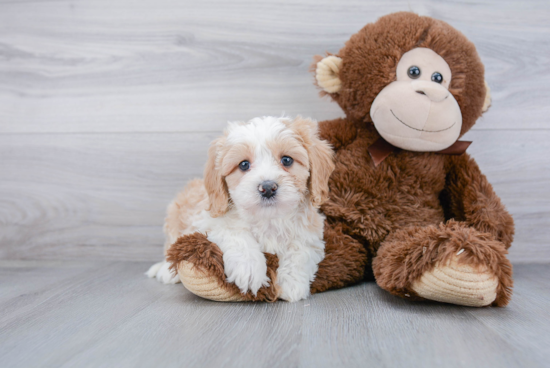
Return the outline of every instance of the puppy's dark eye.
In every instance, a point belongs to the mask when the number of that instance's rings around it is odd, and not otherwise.
[[[250,165],[249,161],[245,161],[247,160],[243,161],[239,164],[239,168],[243,171],[247,171],[250,167]]]
[[[434,72],[431,77],[431,80],[437,83],[441,84],[443,80],[443,76],[438,72]]]
[[[282,162],[283,166],[288,167],[292,165],[294,161],[291,157],[287,156],[283,156],[281,160],[281,164]]]
[[[421,71],[419,67],[415,66],[411,66],[408,70],[408,76],[413,79],[417,79],[421,74]]]

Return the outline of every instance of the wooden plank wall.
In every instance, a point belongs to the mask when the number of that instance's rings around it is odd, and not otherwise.
[[[261,115],[300,114],[322,120],[343,115],[337,105],[319,97],[308,69],[313,55],[338,51],[351,34],[384,14],[405,9],[445,20],[466,34],[476,45],[486,66],[488,84],[492,87],[493,106],[466,137],[475,141],[470,150],[515,218],[518,232],[510,256],[514,262],[550,262],[550,71],[550,4],[546,1],[480,1],[464,3],[453,1],[337,1],[302,0],[298,2],[136,0],[32,1],[0,1],[0,257],[6,259],[79,259],[156,260],[162,255],[162,223],[166,205],[187,180],[201,174],[208,143],[219,134],[228,120],[244,120]]]

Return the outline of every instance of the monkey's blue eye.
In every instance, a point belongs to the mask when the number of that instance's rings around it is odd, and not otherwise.
[[[250,165],[249,161],[245,161],[247,160],[243,161],[239,164],[239,168],[243,171],[247,171],[250,167]]]
[[[421,74],[421,71],[419,67],[415,66],[411,66],[408,70],[408,76],[413,79],[417,79]]]
[[[434,72],[431,77],[431,80],[437,83],[439,83],[441,84],[443,80],[443,76],[438,72]]]
[[[287,156],[283,156],[281,160],[281,164],[282,162],[283,166],[288,167],[292,165],[294,160],[291,157]]]

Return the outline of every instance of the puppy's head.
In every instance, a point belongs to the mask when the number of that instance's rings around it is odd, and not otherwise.
[[[206,189],[210,199],[210,212],[213,217],[223,215],[228,209],[231,202],[242,215],[248,216],[273,218],[291,213],[301,201],[310,201],[317,208],[328,198],[328,179],[334,169],[333,152],[328,144],[318,138],[316,121],[299,117],[293,120],[284,118],[266,117],[254,119],[247,123],[230,123],[223,137],[214,141],[210,148],[204,176]]]

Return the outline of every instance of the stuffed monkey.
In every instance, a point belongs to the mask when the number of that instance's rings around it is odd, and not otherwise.
[[[330,197],[321,208],[327,218],[325,226],[326,255],[311,286],[312,293],[343,287],[374,276],[378,285],[392,294],[411,300],[431,300],[469,306],[504,306],[510,301],[512,285],[512,267],[506,255],[514,236],[513,220],[474,160],[465,151],[470,143],[459,140],[490,105],[490,91],[484,79],[484,68],[473,44],[462,34],[443,21],[405,12],[387,15],[366,26],[350,38],[337,54],[317,58],[313,68],[317,86],[343,109],[345,118],[321,122],[319,128],[321,137],[331,143],[336,153],[336,168],[329,181]],[[260,289],[257,295],[242,295],[235,286],[225,281],[221,251],[203,235],[197,233],[180,238],[169,250],[168,256],[184,285],[197,295],[214,300],[241,300],[276,301],[278,290],[276,280],[277,256],[268,255],[268,273],[272,281],[271,286]]]

